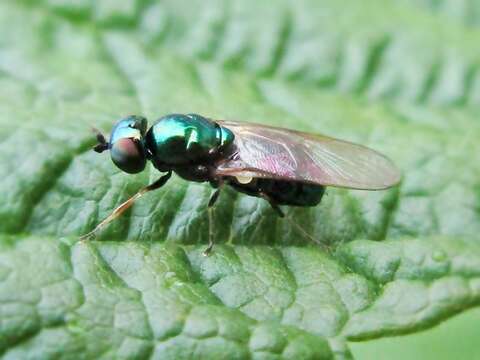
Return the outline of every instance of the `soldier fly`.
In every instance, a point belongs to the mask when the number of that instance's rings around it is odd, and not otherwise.
[[[117,208],[91,232],[81,238],[91,238],[101,229],[131,207],[135,201],[148,192],[158,189],[167,183],[173,172],[185,180],[197,182],[208,182],[215,190],[208,203],[209,223],[209,243],[204,253],[208,255],[214,246],[211,216],[211,209],[217,200],[223,186],[227,185],[240,192],[266,200],[280,217],[284,217],[281,205],[310,207],[318,205],[324,195],[326,186],[368,190],[388,189],[400,182],[400,173],[392,162],[381,154],[364,146],[320,135],[315,135],[292,130],[249,123],[213,120],[197,114],[171,114],[158,119],[148,130],[146,117],[130,116],[119,121],[113,129],[108,142],[101,133],[97,133],[98,144],[93,148],[97,152],[110,151],[112,161],[120,170],[133,175],[144,170],[149,160],[157,170],[165,174],[156,181],[141,190]]]

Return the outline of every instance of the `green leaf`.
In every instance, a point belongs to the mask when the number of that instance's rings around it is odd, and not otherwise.
[[[361,341],[423,330],[480,303],[480,180],[478,107],[480,94],[478,31],[472,22],[459,21],[410,3],[370,0],[357,3],[336,0],[280,2],[274,6],[253,1],[112,1],[49,1],[7,1],[0,4],[0,313],[0,353],[6,358],[74,358],[81,354],[85,358],[227,358],[291,359],[350,358],[347,341]],[[172,112],[205,114],[213,118],[252,121],[331,135],[370,146],[390,156],[404,172],[401,186],[381,193],[330,189],[321,205],[315,208],[286,208],[288,221],[280,220],[264,201],[227,190],[222,193],[213,218],[217,246],[209,258],[201,256],[208,240],[208,218],[205,209],[211,190],[207,184],[189,183],[175,176],[165,187],[143,198],[131,211],[102,232],[97,241],[78,243],[78,235],[86,233],[139,188],[160,176],[151,166],[139,176],[127,176],[116,169],[107,156],[89,151],[95,140],[89,129],[92,125],[108,132],[117,118],[134,113],[153,119]],[[331,255],[291,224],[298,224],[306,233],[333,249]]]

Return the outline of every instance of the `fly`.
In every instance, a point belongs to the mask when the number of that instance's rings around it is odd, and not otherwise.
[[[165,173],[156,181],[142,189],[118,207],[92,231],[81,238],[86,239],[92,237],[100,230],[132,206],[134,202],[147,193],[165,185],[174,172],[186,181],[207,182],[215,189],[208,203],[209,225],[209,243],[204,253],[208,255],[214,246],[211,220],[213,207],[223,186],[227,185],[240,192],[266,200],[280,217],[284,217],[281,205],[307,207],[319,205],[327,186],[367,190],[383,190],[398,184],[400,180],[400,172],[386,156],[364,146],[320,135],[316,135],[280,128],[240,122],[212,120],[197,114],[171,114],[158,119],[148,130],[146,118],[139,116],[130,116],[119,121],[112,130],[109,142],[101,133],[97,134],[98,143],[93,149],[99,153],[109,150],[113,162],[120,170],[133,175],[144,170],[149,160],[158,171]]]

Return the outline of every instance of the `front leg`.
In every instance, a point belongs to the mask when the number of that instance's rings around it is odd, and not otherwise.
[[[153,183],[143,188],[130,198],[119,206],[105,219],[99,224],[90,232],[80,237],[82,241],[92,238],[103,228],[121,215],[134,204],[136,200],[137,200],[145,194],[151,191],[161,188],[170,178],[173,172],[169,171],[166,175],[163,176]]]

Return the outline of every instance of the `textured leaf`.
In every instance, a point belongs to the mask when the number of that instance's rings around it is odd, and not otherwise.
[[[103,1],[7,1],[0,3],[0,353],[6,358],[138,358],[310,359],[351,357],[346,341],[359,341],[419,331],[480,303],[480,180],[478,107],[480,92],[478,31],[473,23],[440,15],[425,2],[424,7],[405,1],[280,1],[274,6],[252,1]],[[175,177],[166,186],[142,199],[131,211],[104,231],[96,242],[79,243],[77,238],[91,229],[125,199],[160,175],[152,168],[135,177],[118,172],[107,156],[89,151],[94,142],[90,125],[108,131],[118,117],[134,113],[146,115],[150,120],[170,112],[195,112],[220,119],[247,120],[321,133],[368,145],[390,156],[405,173],[401,186],[381,193],[330,189],[320,207],[286,209],[288,221],[281,221],[264,201],[225,190],[213,214],[217,244],[212,257],[202,257],[209,233],[205,207],[212,190],[206,184],[188,183]],[[306,232],[334,250],[330,255],[291,225],[297,222]]]

